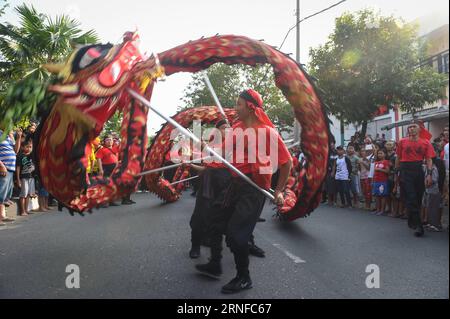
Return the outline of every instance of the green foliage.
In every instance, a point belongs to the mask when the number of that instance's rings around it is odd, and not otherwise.
[[[280,132],[285,131],[290,131],[292,127],[294,119],[292,109],[287,101],[275,85],[273,71],[261,65],[254,67],[243,65],[234,65],[230,66],[220,63],[216,63],[206,70],[206,71],[213,87],[223,107],[234,107],[238,96],[245,88],[252,88],[258,91],[262,96],[264,103],[264,107],[267,113]],[[197,73],[192,75],[192,79],[185,91],[182,100],[186,106],[180,109],[205,105],[216,105],[208,89],[205,84],[201,73]]]
[[[49,105],[51,97],[45,102],[45,89],[48,83],[56,80],[41,65],[48,63],[56,63],[64,61],[73,49],[71,45],[78,44],[97,43],[98,38],[94,31],[83,32],[79,27],[79,22],[65,15],[61,15],[54,18],[42,13],[37,12],[35,8],[23,4],[14,8],[20,19],[20,23],[16,26],[9,23],[0,23],[0,117],[7,127],[12,127],[14,122],[20,121],[24,116],[33,117],[37,116],[38,105]]]
[[[448,75],[438,73],[430,67],[424,67],[415,69],[409,82],[402,87],[396,98],[395,102],[399,103],[403,109],[407,110],[412,113],[415,113],[421,110],[425,104],[434,102],[445,96],[445,92],[443,88],[448,84]]]
[[[369,120],[381,104],[392,108],[393,103],[398,103],[404,110],[410,112],[421,108],[426,103],[431,103],[442,97],[443,90],[445,83],[442,76],[431,70],[416,71],[415,67],[424,57],[417,35],[417,26],[410,24],[405,24],[400,20],[393,17],[384,17],[369,10],[364,10],[356,13],[346,13],[336,19],[336,27],[325,44],[315,49],[310,50],[311,61],[309,68],[312,75],[317,78],[319,87],[325,91],[323,98],[333,114],[349,123],[359,123]]]
[[[7,0],[1,0],[0,3],[0,17],[4,14],[6,9],[9,5],[6,1]]]
[[[106,135],[108,135],[114,133],[120,134],[121,126],[123,119],[123,114],[118,112],[116,112],[105,124],[102,131],[102,137]]]
[[[12,129],[14,124],[20,122],[25,117],[30,117],[37,113],[37,105],[43,101],[46,91],[46,86],[39,79],[29,76],[18,82],[13,85],[10,85],[0,105],[0,126],[5,128],[7,132]]]
[[[223,107],[234,107],[238,95],[242,87],[241,74],[241,69],[237,66],[228,66],[221,63],[212,65],[206,72],[215,91]],[[192,75],[192,80],[188,85],[186,89],[182,100],[185,104],[185,107],[206,106],[211,106],[216,104],[204,82],[203,77],[201,72]]]

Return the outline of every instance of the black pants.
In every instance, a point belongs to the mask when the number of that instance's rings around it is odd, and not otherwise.
[[[339,193],[342,205],[346,205],[350,206],[352,205],[350,193],[350,182],[347,180],[337,180],[335,181],[336,185],[336,188]]]
[[[116,166],[116,164],[104,164],[103,167],[103,175],[105,178],[109,178],[111,175]]]
[[[207,216],[214,205],[219,206],[223,201],[224,192],[230,183],[231,175],[226,169],[216,169],[208,168],[198,178],[199,182],[194,210],[190,220],[191,234],[191,241],[193,246],[199,246],[204,239],[208,236],[207,232],[208,224]]]
[[[200,178],[196,178],[198,179],[193,179],[190,183],[192,186],[194,194],[195,193],[197,193],[200,187],[201,182]],[[198,175],[198,173],[193,169],[191,169],[190,172],[190,176],[193,177]]]
[[[192,246],[200,246],[202,241],[206,234],[206,225],[205,216],[209,208],[209,199],[205,198],[202,193],[202,183],[200,183],[199,188],[196,195],[196,200],[194,210],[190,220],[191,234],[191,240]]]
[[[424,182],[425,178],[423,170],[422,162],[405,162],[401,163],[400,170],[400,181],[401,191],[403,194],[405,200],[405,204],[408,212],[408,224],[410,228],[415,229],[421,224],[420,212],[422,200],[425,189]]]
[[[253,240],[252,234],[265,203],[265,196],[259,191],[252,186],[241,180],[234,179],[229,188],[226,192],[225,207],[217,205],[213,206],[209,214],[209,233],[211,241],[211,261],[218,262],[222,259],[222,237],[225,233],[227,244],[234,256],[237,271],[239,276],[245,275],[249,275],[249,248],[248,243]]]

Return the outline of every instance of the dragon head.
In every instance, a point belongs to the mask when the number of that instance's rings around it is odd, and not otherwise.
[[[128,32],[124,35],[122,44],[95,44],[76,48],[64,64],[44,65],[47,70],[57,75],[60,81],[48,87],[48,91],[55,93],[57,98],[41,126],[37,147],[40,174],[46,188],[57,198],[66,205],[80,211],[131,191],[138,182],[135,177],[143,165],[142,159],[145,155],[147,139],[146,134],[147,108],[134,100],[129,94],[128,89],[136,91],[150,99],[154,81],[164,75],[164,69],[160,65],[156,55],[146,56],[139,49],[139,37],[137,33]],[[87,162],[86,155],[87,145],[100,134],[105,124],[117,110],[124,114],[120,132],[121,138],[120,153],[121,161],[113,173],[111,179],[91,184],[86,173]]]
[[[69,105],[85,117],[94,122],[99,130],[117,109],[122,110],[124,105],[129,102],[130,98],[125,88],[130,87],[144,94],[151,82],[164,75],[164,69],[159,63],[158,57],[154,54],[148,57],[140,51],[139,46],[140,41],[137,32],[126,32],[123,37],[123,41],[120,45],[104,44],[96,44],[77,47],[64,64],[48,64],[43,66],[50,72],[56,74],[62,82],[50,86],[49,90],[62,96],[65,105]]]

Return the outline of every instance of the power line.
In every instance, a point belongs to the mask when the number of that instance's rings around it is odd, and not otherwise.
[[[283,40],[283,41],[279,47],[278,50],[282,50],[281,49],[285,42],[288,36],[293,29],[297,27],[297,25],[304,21],[322,13],[331,9],[347,1],[348,0],[342,0],[328,7],[310,15],[302,19],[292,27],[289,29]]]
[[[320,14],[333,8],[347,1],[348,0],[342,0],[330,6],[310,15],[298,21],[294,26],[289,29],[283,40],[281,44],[278,48],[280,51],[285,42],[291,31],[295,28],[302,22]],[[259,88],[261,83],[266,79],[270,66],[268,66],[264,75],[262,79],[258,82],[257,87],[258,88]]]

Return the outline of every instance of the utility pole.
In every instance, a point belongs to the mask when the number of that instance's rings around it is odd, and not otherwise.
[[[296,14],[296,60],[299,64],[300,62],[300,0],[295,0],[297,1]]]
[[[296,59],[297,63],[300,63],[300,0],[295,0],[297,1],[296,12]],[[294,141],[295,143],[300,142],[300,125],[296,118],[294,116],[294,127],[293,131],[294,137]]]

